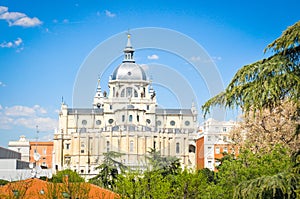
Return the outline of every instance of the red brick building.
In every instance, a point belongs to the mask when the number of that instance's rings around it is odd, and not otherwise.
[[[40,156],[39,160],[37,162],[36,160],[37,165],[39,165],[46,168],[52,168],[53,156],[53,142],[30,142],[30,157],[29,161],[32,162],[36,162],[35,161],[34,158],[34,153],[38,153]]]

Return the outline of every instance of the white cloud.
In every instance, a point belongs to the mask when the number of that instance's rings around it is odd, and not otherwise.
[[[8,7],[2,6],[0,6],[0,14],[1,14],[8,11]]]
[[[26,17],[22,17],[24,18],[21,18],[17,20],[10,24],[10,25],[15,26],[31,27],[37,26],[42,24],[42,22],[37,18],[36,17],[32,18]]]
[[[195,62],[201,61],[201,57],[199,56],[192,56],[190,59],[190,61]]]
[[[215,56],[211,57],[214,61],[220,61],[222,58],[219,56]]]
[[[105,10],[105,12],[106,16],[112,18],[116,16],[116,14],[109,11],[110,10]]]
[[[16,38],[18,39],[14,41],[14,43],[16,46],[20,46],[21,43],[22,45],[22,41],[23,42],[21,38]]]
[[[10,116],[26,116],[24,117],[34,116],[36,112],[33,108],[28,107],[24,106],[15,106],[11,107],[6,107],[5,110],[5,115]]]
[[[69,23],[69,20],[67,19],[65,19],[61,22],[65,23]]]
[[[28,27],[32,27],[37,26],[42,24],[42,22],[36,17],[31,18],[26,15],[26,14],[18,12],[10,12],[8,11],[8,7],[0,6],[0,19],[5,20],[8,22],[9,26],[17,26]]]
[[[216,61],[220,61],[222,58],[219,56],[213,56],[209,58],[205,58],[198,56],[192,56],[190,59],[190,61],[195,62],[209,63],[213,61],[215,62]]]
[[[148,59],[151,60],[158,60],[159,58],[159,56],[155,54],[147,56]]]
[[[37,125],[38,126],[40,131],[52,131],[56,128],[58,123],[57,119],[51,118],[46,116],[45,114],[47,113],[46,109],[38,105],[34,105],[33,107],[30,107],[18,105],[10,107],[7,107],[3,108],[0,104],[0,129],[12,129],[16,126],[32,129],[35,129]]]
[[[5,41],[1,43],[0,42],[0,47],[3,48],[18,48],[17,50],[18,52],[24,49],[22,48],[24,47],[21,47],[23,43],[23,40],[20,38],[15,39],[17,40],[7,42]],[[1,83],[0,85],[1,87]]]

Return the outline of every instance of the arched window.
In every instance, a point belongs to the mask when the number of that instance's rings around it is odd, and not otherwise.
[[[125,90],[124,88],[121,92],[121,97],[125,97]]]
[[[134,97],[138,97],[138,93],[137,90],[134,90]]]
[[[177,141],[176,146],[176,152],[177,154],[180,153],[180,145]]]
[[[129,122],[132,122],[133,117],[131,116],[133,115],[129,115]]]
[[[132,97],[132,88],[131,87],[127,87],[126,90],[126,97]]]

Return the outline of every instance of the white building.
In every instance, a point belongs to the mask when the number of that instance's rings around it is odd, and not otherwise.
[[[234,121],[217,121],[212,118],[208,118],[200,127],[199,134],[198,138],[196,142],[197,146],[197,150],[196,154],[197,158],[197,168],[201,169],[204,168],[208,168],[213,171],[214,171],[219,164],[218,158],[219,159],[223,157],[223,152],[229,153],[233,153],[237,154],[237,149],[232,147],[232,143],[229,138],[229,134],[231,130],[237,123]]]
[[[30,143],[23,134],[18,141],[9,141],[8,145],[8,149],[21,153],[21,160],[24,161],[29,162],[30,158]]]
[[[165,156],[175,156],[180,158],[183,166],[195,167],[195,143],[193,139],[197,132],[197,111],[193,104],[190,109],[161,109],[157,107],[156,94],[151,85],[151,81],[147,77],[145,72],[140,65],[136,64],[133,55],[134,51],[130,41],[130,36],[129,34],[127,44],[124,50],[124,57],[123,61],[114,71],[109,81],[109,93],[102,92],[100,85],[100,80],[98,80],[98,85],[91,108],[80,109],[78,108],[70,108],[63,102],[59,116],[59,129],[54,135],[55,167],[58,170],[69,168],[89,177],[97,173],[94,168],[100,164],[103,158],[103,153],[110,151],[115,151],[125,154],[119,159],[126,165],[132,167],[141,168],[145,167],[146,163],[145,155],[150,148],[154,148],[161,151],[161,154]]]

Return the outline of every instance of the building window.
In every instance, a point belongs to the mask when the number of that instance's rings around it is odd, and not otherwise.
[[[21,148],[16,149],[18,150],[19,153],[21,150]]]
[[[175,121],[173,119],[171,122],[170,120],[170,125],[173,126],[175,125]]]
[[[216,152],[214,153],[219,154],[220,154],[220,147],[216,147]]]
[[[211,141],[211,136],[208,136],[208,141]]]
[[[126,90],[126,97],[132,97],[132,88],[131,87],[127,87]]]
[[[37,153],[37,149],[34,149],[34,153]]]
[[[115,121],[112,119],[110,119],[108,120],[109,124],[111,124]]]
[[[86,125],[87,124],[87,120],[82,120],[82,125]]]
[[[134,97],[138,97],[138,93],[135,89],[134,92]]]
[[[125,122],[125,115],[122,115],[122,122]]]
[[[157,126],[161,126],[161,121],[159,120],[156,122]]]
[[[101,120],[97,120],[96,123],[96,125],[100,125],[101,124]]]
[[[153,144],[153,149],[156,149],[156,141],[154,141]]]
[[[139,115],[137,115],[137,122],[139,122]]]
[[[81,153],[84,153],[84,150],[82,148]]]
[[[212,166],[212,161],[208,161],[208,167],[211,168]]]
[[[81,146],[82,149],[83,147],[84,149],[85,145],[82,141]]]
[[[151,120],[150,119],[146,119],[146,121],[149,125],[151,122]]]
[[[125,97],[125,90],[124,88],[121,92],[121,97]]]
[[[149,105],[147,105],[147,110],[149,110]]]
[[[227,128],[225,127],[223,127],[223,132],[226,132],[227,130]]]
[[[129,115],[129,122],[132,122],[132,118],[133,120],[132,116],[133,115]]]
[[[112,110],[113,106],[111,104],[110,106],[110,110]]]
[[[228,153],[228,148],[226,147],[224,147],[223,150],[224,153]]]
[[[131,139],[130,144],[130,152],[133,152],[134,150],[134,143]]]
[[[107,152],[111,151],[110,150],[110,142],[108,140],[106,143]]]
[[[188,126],[190,125],[190,121],[185,121],[185,125]]]
[[[179,154],[180,152],[180,144],[178,143],[176,143],[176,153]]]
[[[211,151],[212,147],[208,147],[208,151]]]
[[[70,148],[70,144],[68,142],[66,145],[66,149],[69,150]]]
[[[43,150],[43,154],[46,155],[47,153],[47,151],[45,147]]]

